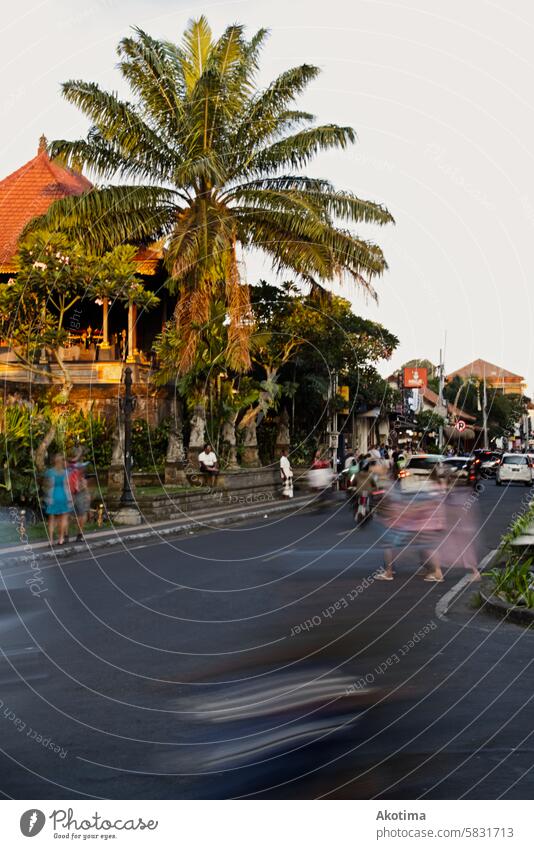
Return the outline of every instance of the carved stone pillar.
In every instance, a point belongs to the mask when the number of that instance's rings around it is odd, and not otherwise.
[[[108,495],[115,496],[119,496],[122,492],[124,480],[124,423],[122,415],[118,415],[116,419],[112,439],[112,453],[111,464],[108,471]]]
[[[187,455],[187,464],[193,473],[198,471],[198,456],[201,452],[205,444],[206,418],[205,404],[200,404],[195,405],[193,415],[191,421],[191,425],[189,445]]]
[[[243,452],[243,466],[250,468],[257,468],[261,465],[259,457],[256,428],[256,420],[252,419],[250,423],[244,427]]]
[[[227,454],[227,469],[230,471],[234,471],[240,469],[237,457],[237,451],[235,425],[238,413],[236,413],[229,418],[223,423],[222,432],[222,438]]]
[[[188,483],[185,471],[185,451],[183,439],[183,421],[182,404],[180,400],[174,396],[171,409],[171,423],[169,434],[165,465],[165,484],[180,485]]]

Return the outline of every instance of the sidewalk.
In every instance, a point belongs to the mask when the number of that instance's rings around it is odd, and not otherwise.
[[[86,534],[84,542],[72,542],[64,545],[51,547],[48,541],[35,542],[0,548],[0,566],[4,564],[27,563],[36,559],[52,559],[63,558],[82,553],[88,553],[94,550],[152,539],[184,535],[198,531],[206,531],[257,518],[269,518],[276,515],[304,510],[314,505],[315,499],[308,494],[288,500],[254,506],[241,505],[233,508],[222,508],[199,512],[179,519],[133,526],[117,526],[108,530],[90,532]]]

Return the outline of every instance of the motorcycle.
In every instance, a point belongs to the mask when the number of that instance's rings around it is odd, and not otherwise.
[[[376,489],[371,491],[363,491],[355,495],[353,503],[354,511],[354,517],[355,521],[358,526],[362,525],[372,519],[380,497],[384,494],[384,490]]]

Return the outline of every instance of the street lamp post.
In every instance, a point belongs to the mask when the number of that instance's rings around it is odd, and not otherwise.
[[[141,514],[137,508],[132,486],[132,453],[131,449],[132,427],[132,414],[136,406],[136,399],[132,391],[132,370],[128,365],[124,372],[125,394],[119,400],[120,413],[123,417],[124,425],[124,467],[123,488],[119,504],[119,509],[114,520],[119,524],[141,524]]]

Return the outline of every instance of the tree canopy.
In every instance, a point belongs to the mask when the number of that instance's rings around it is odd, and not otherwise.
[[[228,358],[235,369],[249,369],[252,326],[247,287],[242,285],[242,252],[255,247],[269,256],[276,271],[286,270],[313,288],[323,287],[336,278],[347,276],[374,297],[373,281],[388,267],[380,247],[340,225],[364,222],[382,226],[394,220],[386,207],[335,187],[327,180],[303,175],[303,170],[320,151],[346,148],[356,140],[353,128],[315,122],[314,116],[298,108],[298,99],[320,71],[307,63],[285,71],[263,89],[257,83],[260,54],[268,32],[262,29],[247,40],[243,26],[231,25],[216,39],[205,17],[190,22],[180,44],[154,38],[139,28],[119,43],[119,71],[132,92],[127,101],[93,83],[72,79],[63,85],[63,96],[82,111],[91,124],[87,137],[76,141],[58,140],[49,145],[50,155],[75,168],[86,167],[103,184],[86,194],[57,201],[35,225],[62,229],[94,251],[103,252],[123,242],[142,244],[164,238],[170,288],[180,293],[175,316],[184,342],[178,367],[182,374],[192,366],[198,341],[198,326],[209,320],[211,301],[223,299],[228,317]],[[110,185],[106,181],[121,178],[122,185]]]

